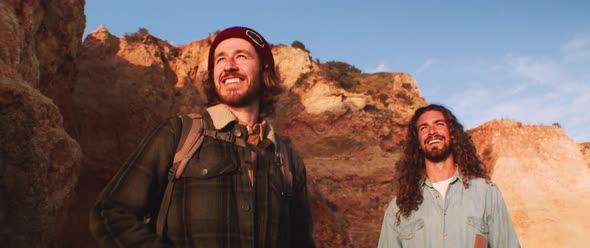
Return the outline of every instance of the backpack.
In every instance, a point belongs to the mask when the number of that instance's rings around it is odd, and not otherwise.
[[[182,175],[189,160],[202,144],[205,136],[207,136],[237,145],[242,147],[246,147],[246,143],[245,139],[236,137],[231,132],[222,132],[210,128],[207,122],[204,120],[202,115],[191,113],[193,114],[181,115],[179,117],[182,122],[182,130],[178,145],[174,156],[173,163],[168,172],[168,181],[160,206],[156,223],[156,233],[162,237],[164,232],[165,227],[173,190],[175,183]],[[277,144],[275,157],[281,165],[281,172],[287,181],[288,185],[292,188],[293,182],[293,177],[291,171],[290,158],[284,141],[277,137]]]

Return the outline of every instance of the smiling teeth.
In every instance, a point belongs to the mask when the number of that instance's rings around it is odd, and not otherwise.
[[[428,142],[429,145],[432,144],[441,142],[441,140],[437,139],[433,140],[432,140]]]
[[[232,84],[237,83],[241,80],[238,78],[230,78],[226,80],[225,79],[225,84]]]

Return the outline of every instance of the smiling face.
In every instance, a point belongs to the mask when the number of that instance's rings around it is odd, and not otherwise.
[[[249,105],[258,103],[261,92],[261,60],[254,47],[248,42],[239,38],[229,38],[219,43],[214,52],[213,79],[216,91],[222,103],[235,107],[243,107]]]
[[[418,119],[416,125],[418,131],[419,143],[421,149],[426,159],[435,162],[439,162],[443,161],[449,157],[451,153],[450,144],[450,134],[446,119],[442,112],[434,110],[424,112]]]

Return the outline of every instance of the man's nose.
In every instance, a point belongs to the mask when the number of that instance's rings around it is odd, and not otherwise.
[[[427,131],[429,135],[430,134],[436,134],[437,132],[436,133],[436,128],[433,126],[429,126]]]
[[[237,70],[237,66],[236,61],[232,58],[228,58],[226,64],[225,62],[224,70],[227,71],[233,71]]]

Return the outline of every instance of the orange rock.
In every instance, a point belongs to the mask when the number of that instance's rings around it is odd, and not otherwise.
[[[586,213],[590,205],[590,174],[587,163],[582,156],[577,144],[565,134],[559,126],[527,125],[510,120],[492,120],[472,130],[472,136],[480,155],[487,163],[486,168],[492,172],[492,179],[501,189],[523,247],[584,247],[590,240],[587,234],[590,233],[590,216]]]

